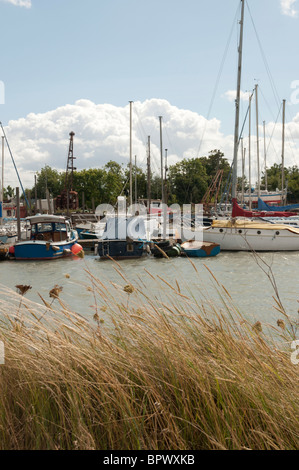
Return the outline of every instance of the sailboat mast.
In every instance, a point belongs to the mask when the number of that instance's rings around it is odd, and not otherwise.
[[[2,136],[2,173],[1,190],[1,201],[3,204],[4,198],[4,136]]]
[[[151,196],[151,161],[150,142],[150,136],[148,136],[148,147],[147,166],[147,205],[148,211],[150,214]]]
[[[256,128],[257,142],[256,140],[257,146],[257,188],[258,198],[260,198],[260,171],[259,152],[259,138],[258,119],[258,85],[256,85],[255,88],[256,108]]]
[[[268,188],[267,173],[266,155],[266,142],[265,125],[265,121],[263,121],[263,125],[264,139],[264,159],[265,177],[265,189],[267,192]]]
[[[135,173],[134,171],[135,177],[135,204],[137,205],[138,200],[137,195],[138,195],[137,192],[137,157],[135,154]]]
[[[129,193],[130,193],[129,196],[130,205],[131,207],[133,202],[132,195],[133,190],[132,179],[132,105],[133,101],[129,101],[130,107],[130,169],[129,167],[130,175],[130,179],[129,186],[130,184]]]
[[[241,10],[240,31],[240,35],[238,53],[238,68],[237,89],[235,105],[235,124],[234,143],[233,166],[232,191],[232,198],[234,199],[236,198],[237,176],[237,158],[238,154],[239,134],[239,124],[240,102],[241,76],[242,63],[243,41],[244,14],[244,8],[245,0],[241,0]]]
[[[249,135],[248,140],[249,154],[248,158],[249,160],[249,209],[251,210],[252,205],[251,196],[251,103],[252,101],[253,93],[252,93],[249,98]]]
[[[159,116],[160,130],[160,149],[161,167],[161,196],[162,202],[164,205],[164,187],[163,168],[163,162],[162,137],[162,116]]]
[[[284,189],[284,152],[285,134],[285,105],[286,101],[284,98],[283,103],[283,110],[282,129],[282,205],[284,205],[285,204],[286,196]]]

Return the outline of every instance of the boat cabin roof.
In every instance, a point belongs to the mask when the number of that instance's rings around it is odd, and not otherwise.
[[[46,214],[38,214],[38,215],[27,217],[25,220],[30,222],[31,226],[32,225],[39,223],[60,223],[65,224],[67,221],[65,217],[61,216],[52,215]]]

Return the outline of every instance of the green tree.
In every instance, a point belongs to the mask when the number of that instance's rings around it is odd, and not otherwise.
[[[147,196],[147,176],[145,172],[140,168],[133,165],[132,168],[132,198],[133,204],[135,201],[135,176],[136,174],[137,186],[137,199],[144,198],[148,197]],[[126,193],[129,197],[129,186],[130,170],[129,163],[124,173],[126,185],[125,188]]]
[[[101,203],[105,202],[105,191],[104,191],[106,172],[102,169],[85,169],[83,170],[74,172],[73,184],[74,190],[78,192],[79,198],[82,202],[84,192],[85,205],[91,208],[94,201],[95,207]]]
[[[4,200],[9,200],[15,196],[15,192],[14,188],[13,188],[9,185],[5,188],[3,188],[3,196]]]
[[[64,182],[64,175],[60,173],[55,169],[53,169],[47,165],[41,169],[40,172],[37,172],[36,183],[37,195],[37,199],[46,198],[46,189],[48,189],[50,194],[54,197],[58,196],[61,192],[63,188]],[[32,194],[35,194],[35,185],[32,189]]]
[[[184,159],[180,162],[169,167],[169,174],[170,190],[169,203],[177,202],[179,205],[191,203],[200,203],[208,187],[208,177],[204,163],[201,158],[194,158],[192,159]]]
[[[278,188],[281,188],[282,165],[280,163],[279,165],[275,163],[271,168],[267,169],[267,184],[268,190],[273,191],[274,191]],[[263,174],[261,180],[261,185],[265,185],[265,174]]]

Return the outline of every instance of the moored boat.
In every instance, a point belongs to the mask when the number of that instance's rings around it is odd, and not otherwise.
[[[128,217],[124,215],[120,217],[112,217],[107,219],[106,225],[102,236],[97,245],[97,255],[103,259],[111,258],[116,260],[140,258],[148,253],[147,249],[146,232],[144,219],[141,217]]]
[[[189,257],[206,257],[215,256],[219,254],[220,252],[220,245],[215,243],[209,242],[204,242],[193,240],[189,241],[188,241],[181,244],[182,251],[182,255],[185,255]]]
[[[18,260],[46,260],[62,258],[73,255],[84,256],[83,247],[77,243],[78,235],[76,231],[72,229],[70,223],[65,217],[52,215],[43,214],[26,218],[27,226],[27,236],[25,240],[17,241],[10,249],[10,256]]]

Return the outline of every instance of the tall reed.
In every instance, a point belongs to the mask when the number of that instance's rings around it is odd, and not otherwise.
[[[253,324],[242,316],[225,289],[214,279],[214,288],[218,290],[220,302],[212,304],[207,298],[199,302],[181,290],[180,284],[171,285],[164,279],[155,276],[156,288],[151,294],[144,286],[146,276],[154,276],[144,271],[139,283],[132,283],[118,265],[119,283],[102,282],[89,272],[85,273],[89,280],[87,285],[94,298],[94,313],[92,318],[86,318],[72,311],[63,301],[63,291],[56,285],[50,292],[51,301],[42,298],[42,304],[35,303],[6,288],[1,288],[0,303],[0,339],[5,343],[5,364],[0,366],[0,449],[65,449],[140,450],[253,449],[298,449],[298,367],[291,363],[289,343],[292,337],[285,318],[271,327],[272,336],[265,332],[265,326],[258,322]]]

